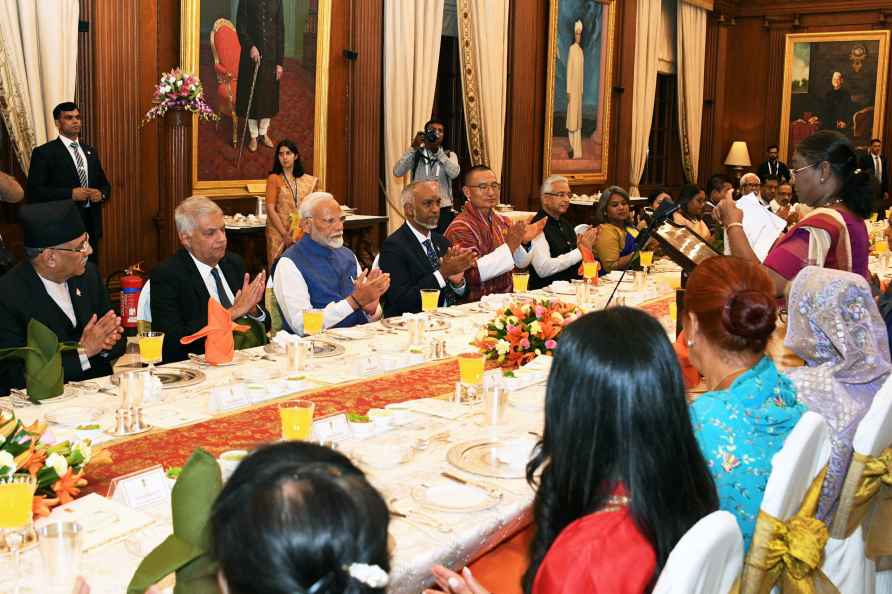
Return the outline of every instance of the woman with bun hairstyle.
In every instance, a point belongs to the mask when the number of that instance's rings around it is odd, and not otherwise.
[[[776,241],[763,263],[774,284],[774,294],[782,297],[787,285],[801,269],[810,264],[856,273],[870,281],[868,269],[869,240],[864,222],[870,215],[878,186],[871,171],[858,169],[858,159],[851,141],[837,131],[819,131],[808,137],[797,146],[790,164],[799,200],[813,210]],[[734,255],[753,262],[759,261],[748,242],[742,227],[743,212],[737,208],[729,192],[716,207],[716,216],[725,228],[725,240]]]
[[[686,340],[691,363],[701,372],[708,390],[691,405],[691,415],[696,436],[718,490],[720,508],[736,516],[747,547],[751,540],[759,508],[771,468],[771,458],[777,453],[805,410],[797,401],[793,383],[778,371],[771,359],[765,355],[766,344],[775,328],[776,306],[772,281],[761,265],[734,256],[716,256],[703,262],[695,268],[687,283],[684,320]]]

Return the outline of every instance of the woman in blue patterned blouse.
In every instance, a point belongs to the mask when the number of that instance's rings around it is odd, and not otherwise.
[[[685,331],[691,363],[700,371],[709,390],[691,405],[691,414],[697,439],[717,486],[721,508],[735,515],[743,534],[745,546],[750,542],[766,484],[771,471],[771,460],[806,409],[797,402],[795,388],[788,378],[779,373],[772,360],[765,355],[766,342],[775,329],[776,311],[772,281],[759,265],[732,256],[718,256],[701,263],[689,277],[685,299]]]

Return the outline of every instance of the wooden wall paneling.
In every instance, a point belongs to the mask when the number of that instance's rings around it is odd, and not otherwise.
[[[705,51],[703,108],[699,165],[698,176],[698,183],[704,188],[712,172],[712,155],[715,150],[716,104],[716,97],[720,70],[719,37],[720,24],[715,13],[711,12],[707,16],[706,47]]]
[[[355,60],[349,62],[349,129],[351,140],[347,162],[350,168],[346,173],[348,180],[348,193],[350,204],[365,214],[384,214],[384,196],[380,189],[381,174],[389,174],[390,164],[382,164],[383,71],[383,26],[384,0],[356,0],[351,3],[348,47],[358,54]]]
[[[614,5],[618,11],[617,18],[617,30],[615,36],[614,78],[613,85],[612,103],[613,114],[611,148],[612,155],[609,167],[610,175],[607,182],[626,188],[630,187],[630,169],[633,100],[635,83],[634,74],[635,44],[637,9],[637,2],[615,1]]]
[[[328,114],[326,176],[326,189],[341,203],[349,203],[353,198],[348,195],[350,171],[350,149],[352,124],[350,117],[349,103],[351,94],[349,86],[349,63],[344,56],[344,50],[348,49],[351,7],[366,0],[350,1],[336,0],[332,2],[328,96]]]
[[[800,15],[822,13],[831,17],[838,16],[843,13],[866,11],[876,11],[892,9],[892,4],[887,0],[858,0],[857,2],[849,0],[736,0],[739,6],[736,13],[737,17],[758,17],[784,15]]]
[[[768,22],[768,57],[766,73],[766,92],[764,98],[764,112],[763,140],[760,146],[750,147],[752,164],[756,167],[767,159],[767,146],[780,142],[780,117],[782,106],[786,34],[792,32],[793,19],[785,19],[781,21]]]
[[[75,100],[78,104],[83,114],[91,114],[95,105],[93,92],[94,88],[93,69],[93,39],[94,35],[92,22],[93,6],[94,0],[79,0],[79,19],[88,23],[88,31],[78,33],[78,54],[75,87]],[[92,118],[87,118],[81,132],[81,140],[89,144],[93,144],[95,123]]]
[[[542,167],[545,120],[545,87],[549,16],[548,0],[530,0],[512,3],[509,15],[509,44],[505,130],[505,147],[502,180],[504,187],[501,200],[521,210],[538,210],[540,205],[539,190],[542,180]]]
[[[91,112],[84,116],[92,124],[95,135],[94,140],[112,189],[111,198],[103,207],[104,233],[100,248],[101,268],[106,275],[141,258],[140,240],[142,229],[132,220],[140,200],[139,142],[139,124],[142,113],[138,79],[134,74],[139,71],[139,0],[95,0],[92,14],[91,35],[93,39],[93,91],[96,102]]]

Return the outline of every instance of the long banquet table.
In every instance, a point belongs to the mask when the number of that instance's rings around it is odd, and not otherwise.
[[[145,419],[156,427],[146,434],[116,439],[101,431],[81,431],[56,424],[49,425],[54,440],[94,438],[94,448],[107,450],[114,460],[110,465],[88,466],[86,493],[106,494],[111,479],[161,463],[165,468],[182,465],[196,446],[216,455],[228,449],[249,449],[280,438],[278,403],[297,398],[315,401],[317,418],[345,411],[364,413],[371,407],[422,407],[416,399],[450,395],[458,378],[458,365],[453,357],[431,362],[406,348],[406,333],[385,327],[379,322],[348,331],[336,331],[325,338],[345,348],[342,355],[311,360],[310,368],[298,375],[284,372],[282,358],[257,349],[237,353],[238,365],[211,368],[192,361],[173,364],[199,369],[208,377],[200,385],[163,391],[164,401],[144,403]],[[456,468],[447,459],[447,451],[458,443],[487,439],[533,443],[541,429],[546,367],[537,360],[527,375],[529,385],[511,392],[504,422],[493,428],[484,423],[479,408],[454,406],[448,419],[416,411],[412,422],[368,437],[341,436],[334,444],[362,468],[395,510],[407,516],[392,519],[390,531],[394,544],[390,594],[416,594],[430,583],[430,566],[435,563],[456,567],[469,563],[528,525],[533,492],[523,479],[483,478]],[[94,594],[122,593],[142,558],[171,532],[169,504],[150,510],[151,523],[85,552],[83,573],[88,577]],[[444,471],[494,487],[499,502],[491,507],[461,513],[441,511],[420,503],[418,488],[435,488],[448,493],[450,483],[439,475]],[[110,428],[118,399],[108,377],[93,382],[104,391],[82,391],[72,399],[14,409],[24,422],[59,416],[78,407],[102,410],[98,425]],[[451,356],[471,349],[469,342],[494,313],[475,302],[439,311],[436,318],[449,324],[445,330],[429,332],[427,338],[444,339]],[[662,321],[670,334],[674,329],[668,313],[675,294],[668,280],[679,273],[650,274],[644,290],[633,291],[627,282],[620,288],[627,305],[640,306]],[[245,382],[253,391],[264,390],[255,405],[220,414],[210,413],[209,400],[214,388]],[[592,298],[591,307],[602,307],[613,284],[602,284]],[[35,549],[25,554],[25,562],[36,576],[40,554]],[[575,297],[533,291],[528,296],[575,301]],[[394,455],[409,457],[397,463]],[[58,507],[54,515],[65,515]]]

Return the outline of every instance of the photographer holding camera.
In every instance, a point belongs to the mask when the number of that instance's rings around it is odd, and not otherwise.
[[[434,180],[438,182],[440,193],[440,214],[436,231],[442,234],[454,217],[451,181],[459,175],[460,170],[457,154],[442,148],[446,128],[441,120],[433,118],[425,124],[424,129],[416,134],[409,149],[397,162],[393,171],[394,176],[400,177],[411,171],[411,181]]]

